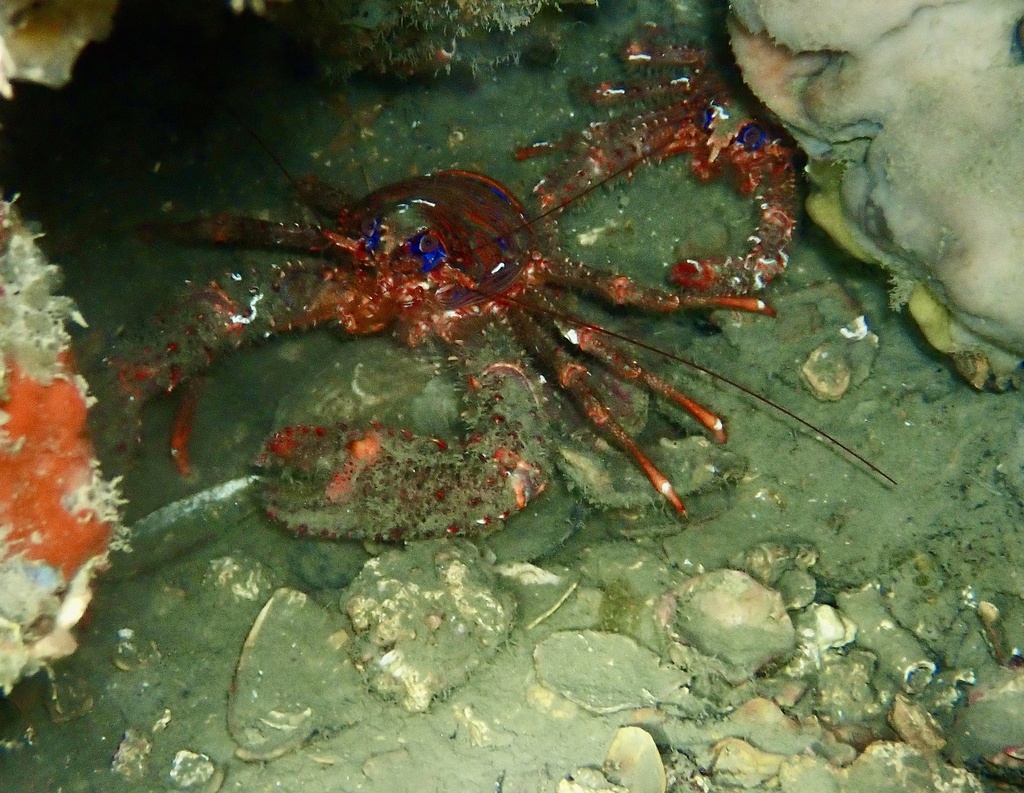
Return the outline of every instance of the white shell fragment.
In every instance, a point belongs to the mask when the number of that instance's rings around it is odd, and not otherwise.
[[[814,603],[797,616],[796,622],[799,639],[799,660],[790,665],[793,671],[799,674],[801,669],[807,666],[820,669],[825,661],[836,654],[836,651],[852,643],[856,637],[857,629],[855,624],[829,605]]]
[[[528,586],[536,586],[560,584],[563,580],[561,576],[524,561],[495,566],[495,572],[502,576],[513,580],[520,584]]]
[[[211,781],[219,787],[215,778],[218,774],[218,769],[209,756],[188,750],[179,750],[172,761],[169,777],[170,781],[177,789],[209,791]]]

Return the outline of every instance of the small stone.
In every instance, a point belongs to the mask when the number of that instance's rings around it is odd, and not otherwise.
[[[789,610],[805,608],[813,602],[817,591],[817,581],[807,570],[795,569],[782,572],[775,585],[782,595],[785,607]]]
[[[712,778],[717,783],[747,789],[761,786],[770,787],[771,781],[778,776],[782,763],[788,757],[762,751],[738,738],[726,738],[716,744],[712,750],[714,758],[712,769]]]
[[[617,731],[607,754],[603,768],[605,776],[614,783],[625,787],[632,793],[665,793],[667,784],[665,769],[658,749],[651,735],[645,730],[635,726],[625,726]]]

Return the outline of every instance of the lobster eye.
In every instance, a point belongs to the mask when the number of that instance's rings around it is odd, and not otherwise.
[[[755,123],[748,123],[743,126],[737,134],[735,139],[738,144],[747,151],[757,151],[767,140],[767,132]]]
[[[407,243],[409,251],[420,259],[423,272],[429,272],[435,268],[447,257],[447,253],[439,238],[431,232],[425,231],[410,238]]]
[[[427,232],[420,237],[418,243],[418,249],[420,254],[427,255],[436,251],[441,247],[439,239],[434,234]]]

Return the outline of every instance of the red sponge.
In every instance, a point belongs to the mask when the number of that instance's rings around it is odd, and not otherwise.
[[[27,377],[13,360],[6,360],[8,401],[0,403],[0,409],[7,414],[6,423],[0,423],[0,559],[20,554],[29,559],[45,561],[60,569],[68,581],[83,563],[105,550],[111,538],[111,526],[99,517],[92,501],[96,475],[92,462],[94,455],[86,426],[87,405],[83,394],[73,378],[57,375],[48,385]],[[64,359],[65,372],[72,371]]]

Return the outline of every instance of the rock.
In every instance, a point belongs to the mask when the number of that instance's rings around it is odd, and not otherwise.
[[[841,773],[844,778],[842,789],[850,791],[871,791],[875,793],[933,793],[938,790],[947,793],[981,793],[983,789],[980,780],[968,771],[944,763],[919,752],[907,744],[879,741],[869,745],[850,767]]]
[[[1018,670],[998,669],[980,680],[971,691],[965,707],[961,709],[949,733],[951,755],[960,762],[992,761],[1009,751],[1024,745],[1024,675]]]
[[[668,701],[683,702],[692,698],[684,691],[690,676],[674,668],[660,666],[659,657],[629,638],[618,634],[594,631],[555,632],[534,649],[534,664],[538,679],[542,685],[592,713],[611,713]]]
[[[787,716],[771,701],[757,697],[742,704],[726,718],[702,721],[682,720],[662,725],[663,732],[670,745],[693,756],[701,756],[726,739],[740,739],[758,750],[776,755],[800,755],[814,751],[826,742],[825,732],[816,720],[798,721]]]
[[[301,592],[286,587],[274,592],[259,613],[244,643],[228,698],[228,729],[237,746],[236,755],[243,760],[260,761],[274,759],[297,749],[317,730],[331,732],[354,724],[362,712],[357,702],[364,693],[363,682],[349,659],[340,651],[339,630],[343,628],[343,617],[328,611]]]
[[[889,724],[902,740],[923,754],[936,753],[945,748],[946,742],[938,722],[917,702],[902,694],[897,694],[888,715]]]
[[[786,760],[785,756],[764,752],[737,738],[726,738],[713,747],[712,777],[716,783],[746,789],[758,787],[777,777],[782,764]]]
[[[860,0],[836,5],[828,0],[733,0],[730,27],[733,50],[748,86],[787,126],[808,153],[811,194],[807,201],[808,214],[856,257],[885,267],[892,286],[892,305],[906,304],[931,345],[950,355],[956,368],[975,386],[999,385],[1020,377],[1018,363],[1024,355],[1024,315],[1019,309],[1024,291],[1019,252],[1024,242],[1019,186],[1024,178],[1022,139],[1016,132],[1024,110],[1019,71],[1020,4],[1014,0],[966,0],[946,2]]]
[[[937,666],[922,643],[908,630],[900,625],[887,608],[877,583],[870,583],[859,589],[841,593],[836,597],[841,613],[857,626],[855,643],[877,655],[879,673],[910,694],[920,693],[933,679]]]
[[[762,586],[747,574],[736,570],[720,570],[695,576],[674,591],[676,612],[668,627],[679,639],[724,662],[729,668],[729,676],[736,683],[751,675],[766,663],[791,653],[796,645],[796,633],[779,593]]]
[[[779,783],[779,788],[782,793],[806,793],[811,790],[815,793],[839,793],[841,788],[833,768],[822,758],[809,755],[790,756],[781,766],[778,777]]]

